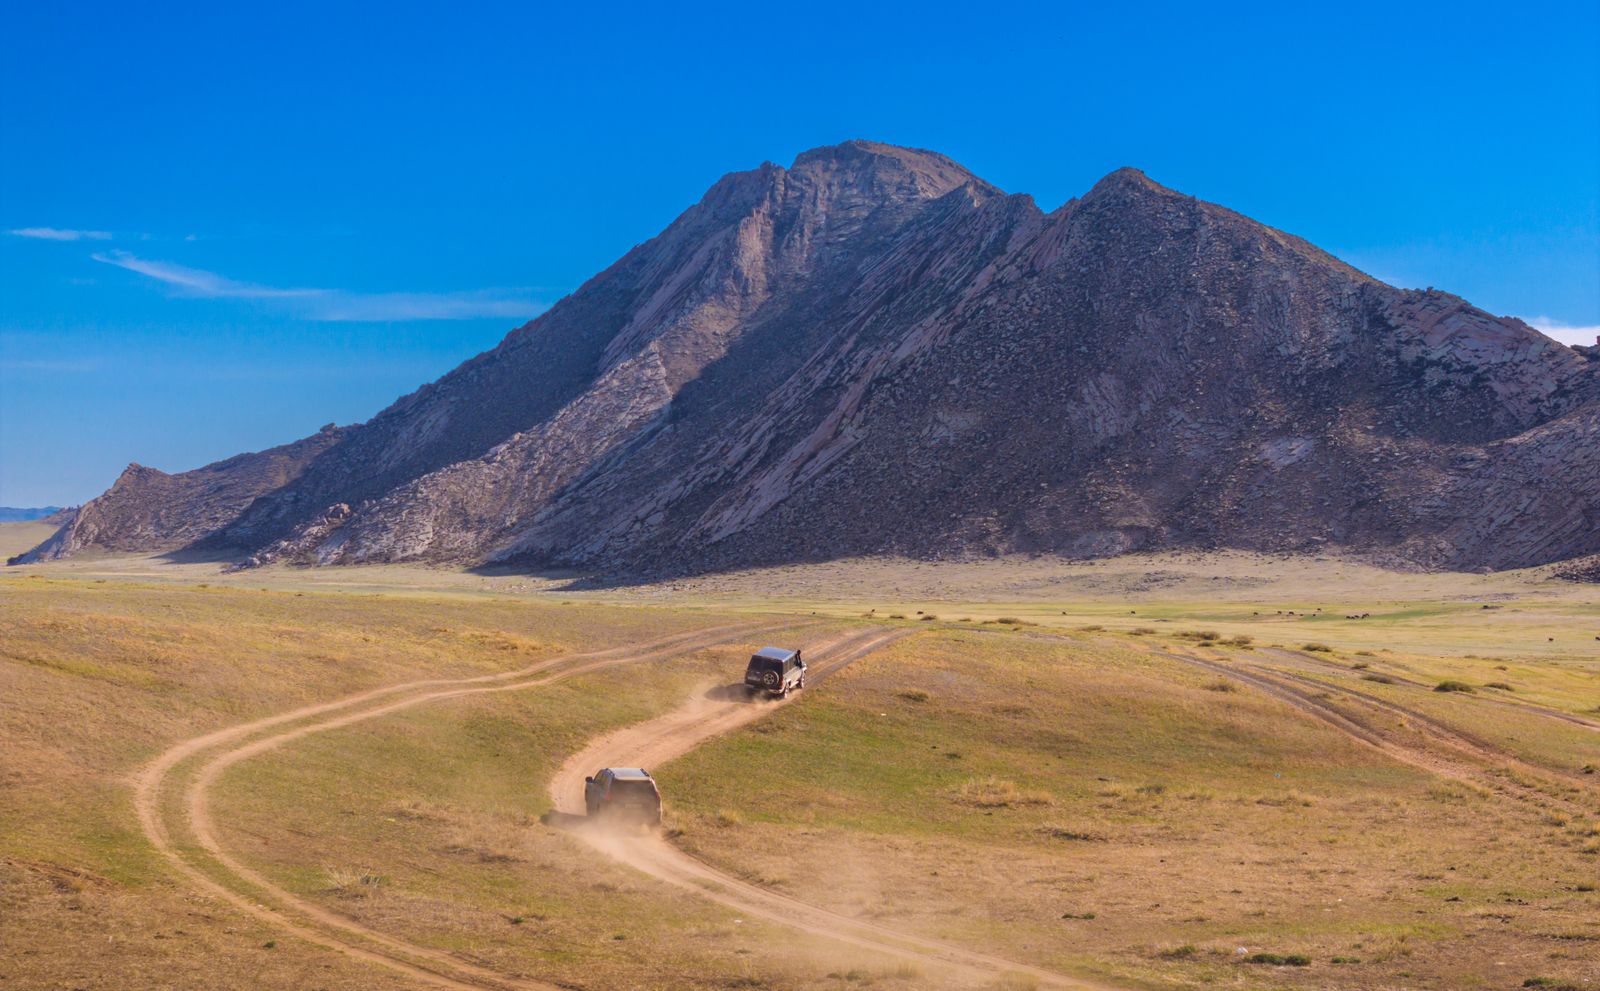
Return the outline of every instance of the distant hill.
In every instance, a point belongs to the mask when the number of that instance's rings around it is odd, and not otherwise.
[[[45,519],[63,511],[61,507],[40,507],[30,508],[0,507],[0,523],[9,522],[23,522]]]
[[[852,141],[724,177],[670,225],[503,342],[361,424],[175,476],[135,465],[33,556],[62,556],[88,545],[125,551],[207,546],[247,563],[416,561],[570,566],[605,574],[662,573],[888,553],[934,558],[1034,551],[1086,557],[1173,547],[1303,551],[1337,548],[1435,569],[1514,568],[1600,552],[1600,363],[1594,350],[1563,346],[1514,318],[1492,316],[1447,293],[1391,288],[1299,239],[1120,169],[1050,214],[932,152]]]

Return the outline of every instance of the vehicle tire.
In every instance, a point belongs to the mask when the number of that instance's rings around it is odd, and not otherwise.
[[[762,683],[770,690],[777,691],[780,686],[780,677],[775,671],[767,671],[762,676]]]
[[[805,678],[803,674],[798,680],[795,687],[802,690],[805,688]]]

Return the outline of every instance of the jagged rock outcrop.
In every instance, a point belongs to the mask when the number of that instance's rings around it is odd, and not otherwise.
[[[63,557],[89,547],[113,551],[171,551],[205,540],[237,518],[256,499],[292,483],[312,460],[339,442],[346,432],[330,424],[309,438],[261,452],[236,456],[187,473],[171,474],[135,463],[129,465],[109,490],[75,510],[68,510],[59,531],[37,548],[7,563],[21,563]]]
[[[1446,293],[1403,291],[1375,281],[1304,242],[1121,169],[1049,215],[933,153],[854,141],[724,178],[675,222],[489,352],[309,452],[278,485],[237,485],[228,499],[203,496],[239,466],[123,483],[85,507],[62,554],[86,544],[131,549],[187,543],[236,550],[250,562],[487,561],[662,572],[891,552],[930,557],[1032,551],[1087,555],[1176,546],[1293,550],[1334,546],[1437,568],[1516,568],[1600,551],[1600,364],[1511,318],[1495,318]],[[160,492],[160,513],[139,506]]]

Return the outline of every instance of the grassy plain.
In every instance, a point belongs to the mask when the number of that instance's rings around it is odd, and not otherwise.
[[[367,987],[374,975],[332,953],[303,945],[190,892],[140,833],[133,809],[130,780],[135,771],[178,740],[295,707],[415,678],[468,677],[504,671],[567,652],[631,642],[708,625],[708,617],[688,611],[591,605],[313,593],[37,577],[6,579],[0,585],[0,758],[0,940],[7,948],[0,971],[5,987]],[[272,797],[286,823],[318,799],[289,791]],[[522,755],[530,744],[512,723],[503,723],[508,753]],[[500,796],[504,806],[538,793],[532,782]],[[359,764],[338,769],[352,782],[373,781]],[[268,942],[292,952],[263,953]]]
[[[871,621],[918,630],[759,720],[660,769],[674,843],[733,875],[845,914],[1125,987],[1516,987],[1533,978],[1584,988],[1600,982],[1600,774],[1600,710],[1600,593],[1539,574],[1403,575],[1351,562],[1218,554],[1078,563],[1032,560],[947,564],[865,560],[638,586],[585,588],[564,577],[385,568],[222,573],[214,563],[106,556],[0,571],[0,957],[0,987],[409,987],[408,979],[286,933],[197,890],[152,848],[133,814],[130,777],[172,743],[277,712],[411,679],[487,676],[559,656],[744,620],[817,623],[759,638],[796,641]],[[228,769],[211,796],[222,844],[272,883],[362,926],[490,968],[580,987],[932,988],[958,979],[747,917],[630,872],[541,822],[549,773],[594,734],[662,714],[706,687],[737,678],[744,642],[734,642],[534,689],[428,703],[296,740]],[[1434,692],[1443,680],[1464,681],[1472,692]],[[0,543],[38,539],[3,526]],[[175,794],[162,814],[179,829]]]

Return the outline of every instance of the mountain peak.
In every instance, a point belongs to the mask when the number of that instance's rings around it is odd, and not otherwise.
[[[821,146],[799,153],[791,167],[797,169],[814,162],[835,162],[888,159],[906,163],[924,161],[933,161],[957,169],[962,168],[946,156],[929,150],[889,144],[862,139],[852,139],[832,145]]]
[[[865,188],[896,188],[922,197],[935,198],[970,183],[987,190],[999,191],[947,156],[929,150],[905,147],[865,140],[851,140],[834,145],[815,148],[798,154],[791,168],[794,173],[841,174],[849,177],[852,182]]]
[[[1172,191],[1152,180],[1142,171],[1136,168],[1125,166],[1115,170],[1098,180],[1083,198],[1087,200],[1098,198],[1126,198],[1151,195],[1162,196],[1176,195]]]

